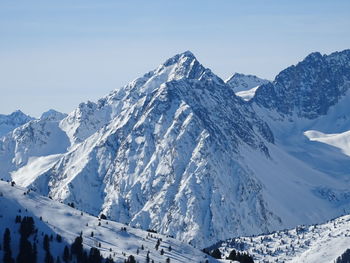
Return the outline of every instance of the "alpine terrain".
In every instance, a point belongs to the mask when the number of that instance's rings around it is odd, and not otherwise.
[[[202,249],[219,241],[234,237],[260,234],[304,224],[321,223],[350,211],[349,171],[350,161],[349,135],[350,131],[349,113],[350,93],[350,50],[328,54],[312,53],[301,62],[284,70],[271,82],[252,77],[245,77],[237,74],[225,82],[204,66],[188,51],[174,56],[153,70],[95,102],[81,103],[71,114],[46,114],[39,119],[32,120],[2,136],[0,140],[0,172],[3,178],[64,203],[73,203],[76,208],[96,216],[103,214],[109,219],[143,229],[151,229]],[[238,96],[242,89],[251,91],[249,96]]]

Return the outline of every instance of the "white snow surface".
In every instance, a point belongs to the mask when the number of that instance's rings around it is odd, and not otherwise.
[[[259,86],[252,88],[248,90],[245,90],[237,92],[235,94],[240,97],[244,100],[247,101],[251,100],[254,96],[256,91],[259,87]]]
[[[320,225],[316,224],[308,226],[301,225],[294,229],[278,231],[270,234],[257,236],[233,238],[219,243],[214,246],[219,248],[223,255],[227,257],[232,249],[247,252],[252,255],[256,263],[280,262],[307,263],[326,263],[333,262],[350,247],[350,216],[346,215],[332,220],[326,223]]]
[[[100,220],[96,217],[92,216],[50,199],[39,195],[32,191],[28,193],[28,189],[16,186],[12,187],[9,183],[0,180],[0,235],[2,236],[7,226],[11,231],[11,243],[13,256],[16,258],[18,251],[19,236],[18,233],[19,224],[15,224],[15,217],[19,214],[22,218],[25,216],[30,216],[34,218],[35,224],[38,229],[38,262],[44,262],[43,239],[42,233],[54,236],[54,240],[50,242],[50,250],[55,260],[57,256],[61,257],[64,247],[67,243],[71,244],[78,235],[82,232],[84,249],[88,250],[92,247],[98,247],[98,243],[101,243],[101,248],[98,248],[104,257],[111,255],[116,262],[123,262],[130,255],[134,255],[137,261],[145,263],[147,251],[150,251],[150,259],[156,262],[165,262],[166,258],[170,258],[170,262],[204,262],[207,258],[209,262],[219,262],[187,244],[166,236],[154,233],[151,233],[108,220]],[[55,241],[56,233],[61,235],[63,239],[62,244]],[[158,239],[162,240],[158,250],[154,249]],[[164,251],[164,255],[159,254],[162,248]],[[0,249],[0,258],[4,252]],[[95,233],[91,238],[91,232]],[[171,246],[171,251],[168,250],[169,246]],[[126,231],[121,229],[125,227]]]
[[[350,131],[342,132],[344,133],[327,134],[317,131],[314,130],[304,131],[305,136],[306,136],[312,141],[316,141],[324,143],[338,148],[345,154],[349,156],[350,156]]]

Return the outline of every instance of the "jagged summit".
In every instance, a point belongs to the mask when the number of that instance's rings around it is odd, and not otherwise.
[[[0,137],[4,135],[18,127],[34,119],[34,118],[30,116],[25,114],[20,110],[17,110],[12,113],[8,115],[0,114]]]
[[[345,95],[350,86],[350,50],[345,50],[340,52],[335,52],[329,55],[322,55],[317,52],[312,53],[306,57],[303,61],[280,72],[273,82],[261,86],[257,91],[252,101],[263,107],[277,110],[280,114],[291,115],[296,114],[297,116],[312,119],[316,118],[321,115],[325,115],[330,107],[338,102],[341,97]]]
[[[108,95],[100,100],[96,103],[92,102],[81,103],[77,109],[68,115],[61,124],[62,129],[66,131],[70,138],[72,143],[79,142],[87,138],[114,118],[122,111],[130,108],[142,98],[144,99],[148,98],[156,93],[169,89],[169,87],[180,89],[192,89],[195,85],[171,85],[169,83],[185,81],[185,82],[198,81],[207,83],[201,87],[207,87],[219,84],[221,86],[225,84],[219,77],[212,73],[210,69],[204,67],[189,50],[185,52],[178,54],[167,60],[155,69],[136,79],[124,86],[113,91]],[[75,125],[70,124],[75,121]]]
[[[313,52],[311,53],[305,57],[303,61],[305,62],[310,61],[316,61],[322,59],[323,55],[319,52]]]
[[[154,71],[151,73],[156,74],[162,74],[164,70],[169,74],[167,81],[177,80],[185,78],[188,79],[199,79],[205,76],[214,79],[218,82],[220,78],[213,74],[210,69],[204,67],[197,59],[191,51],[185,51],[185,52],[178,54],[167,60]]]
[[[163,64],[165,66],[174,65],[172,64],[178,63],[183,59],[188,59],[192,61],[195,60],[197,60],[195,56],[191,51],[188,50],[182,53],[177,54],[170,58],[166,60]]]

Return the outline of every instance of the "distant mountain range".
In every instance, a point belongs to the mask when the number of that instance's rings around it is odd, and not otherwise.
[[[0,142],[0,172],[3,178],[14,180],[19,185],[34,189],[39,193],[65,203],[74,203],[77,208],[97,216],[102,213],[110,219],[144,229],[153,229],[201,248],[209,246],[218,241],[242,235],[259,234],[303,224],[320,223],[350,211],[350,196],[349,183],[350,161],[348,144],[350,131],[349,111],[350,95],[350,49],[328,55],[312,53],[301,62],[284,70],[272,82],[255,77],[236,74],[225,82],[204,66],[189,51],[176,55],[145,75],[118,89],[96,102],[81,103],[77,109],[67,115],[57,113],[45,114],[40,119],[28,120],[7,131],[3,130]],[[250,91],[247,97],[239,92]]]

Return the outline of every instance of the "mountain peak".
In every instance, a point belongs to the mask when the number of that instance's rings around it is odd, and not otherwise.
[[[167,67],[172,66],[177,64],[178,65],[181,67],[185,66],[189,67],[192,63],[196,63],[200,64],[197,59],[193,54],[191,51],[185,51],[185,52],[177,54],[174,56],[166,60],[162,65],[162,66]]]
[[[319,52],[313,52],[311,53],[305,57],[304,61],[314,60],[318,60],[322,58],[323,57],[321,53]]]
[[[61,120],[67,116],[67,114],[59,112],[53,109],[49,109],[49,110],[43,113],[42,114],[40,118],[41,119],[53,120],[57,121]]]
[[[27,115],[20,110],[18,110],[20,109],[16,110],[10,114],[6,116],[8,116],[14,118],[29,118],[27,117],[32,118],[28,115]]]
[[[24,114],[21,110],[17,110],[11,113],[12,114],[6,115],[0,114],[0,137],[11,131],[20,126],[34,119],[31,116]]]
[[[281,114],[291,115],[294,113],[300,117],[305,117],[311,119],[317,118],[321,115],[325,115],[330,107],[336,104],[349,88],[350,62],[350,53],[347,49],[341,52],[336,52],[329,55],[323,55],[318,52],[314,52],[310,54],[302,61],[280,72],[277,76],[272,84],[262,85],[257,91],[254,100],[258,104],[267,108],[272,108],[277,109]]]
[[[165,67],[173,65],[177,63],[181,63],[181,61],[185,60],[189,60],[194,61],[192,60],[197,60],[193,53],[190,51],[185,51],[185,52],[177,54],[170,58],[166,60],[163,64]]]

